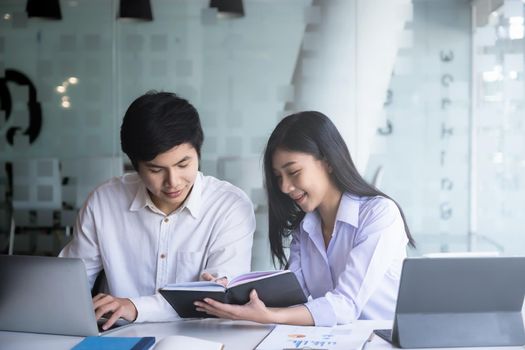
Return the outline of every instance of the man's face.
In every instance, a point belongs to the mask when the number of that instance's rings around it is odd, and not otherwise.
[[[138,161],[138,173],[144,182],[151,198],[156,207],[167,215],[179,208],[186,199],[191,190],[197,176],[199,161],[197,152],[191,144],[187,143],[183,143],[163,153],[159,154],[151,161]]]

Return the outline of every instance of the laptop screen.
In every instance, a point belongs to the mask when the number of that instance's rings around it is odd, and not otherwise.
[[[0,280],[2,284],[0,291],[0,330],[18,331],[57,334],[86,336],[99,334],[86,274],[83,262],[79,259],[31,256],[14,256],[0,255]]]
[[[424,258],[408,259],[404,261],[395,316],[393,339],[399,346],[408,348],[478,346],[496,346],[521,345],[525,343],[525,333],[521,314],[525,293],[525,257],[492,257],[470,258]]]

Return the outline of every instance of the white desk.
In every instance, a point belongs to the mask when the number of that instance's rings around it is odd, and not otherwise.
[[[108,334],[107,336],[128,336],[132,337],[143,336],[155,336],[157,341],[168,335],[186,335],[219,342],[225,344],[225,350],[240,350],[253,349],[274,327],[270,325],[262,325],[250,322],[213,319],[206,319],[202,320],[193,320],[163,323],[149,323],[135,324]],[[26,350],[30,349],[53,350],[69,350],[84,338],[77,337],[29,333],[0,331],[0,350]]]
[[[157,341],[168,335],[182,335],[191,336],[223,343],[226,350],[245,350],[254,349],[270,332],[274,327],[270,325],[263,325],[242,321],[233,321],[214,319],[206,319],[204,320],[194,320],[163,323],[153,323],[135,324],[107,335],[108,336],[155,336]],[[26,350],[30,349],[53,350],[68,350],[81,341],[83,337],[76,337],[0,331],[0,350]],[[361,346],[373,329],[391,327],[392,321],[358,321],[350,325],[338,326],[339,331],[350,331],[352,346],[347,350],[362,350]],[[392,350],[393,346],[376,336],[366,347],[366,350]],[[523,347],[496,347],[492,348],[459,348],[463,350],[480,350],[484,349],[497,350],[523,350]]]

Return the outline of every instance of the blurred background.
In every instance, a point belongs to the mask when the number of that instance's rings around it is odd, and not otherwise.
[[[238,185],[250,196],[256,209],[257,227],[254,244],[252,268],[258,270],[272,268],[267,239],[267,209],[262,177],[261,160],[265,142],[279,120],[292,112],[309,109],[322,111],[332,119],[345,138],[357,166],[366,179],[397,200],[403,208],[418,246],[409,255],[525,255],[525,211],[524,0],[229,0],[1,0],[0,11],[0,253],[55,255],[70,238],[76,214],[89,192],[106,179],[132,169],[120,150],[119,131],[123,113],[134,99],[149,90],[172,91],[187,99],[199,109],[205,134],[200,170]]]

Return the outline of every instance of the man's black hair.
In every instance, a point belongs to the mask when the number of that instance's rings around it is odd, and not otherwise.
[[[184,143],[189,143],[194,147],[199,157],[204,137],[197,110],[186,100],[173,93],[165,92],[149,91],[131,103],[124,116],[120,133],[122,150],[130,159],[134,168],[138,171],[138,162],[152,160],[158,155]]]

